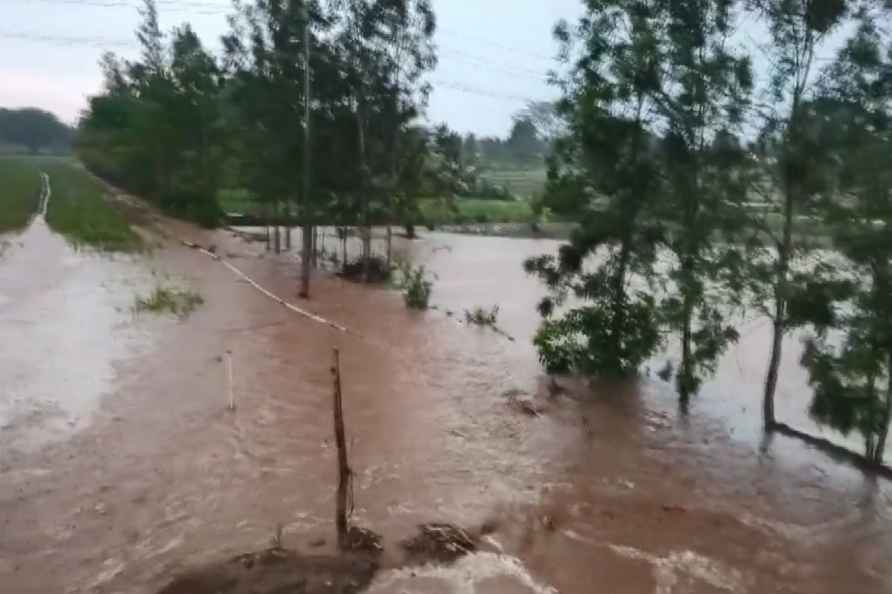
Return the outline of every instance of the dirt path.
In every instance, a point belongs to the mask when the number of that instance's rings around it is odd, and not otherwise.
[[[42,191],[40,205],[39,216],[45,220],[50,200],[52,195],[52,191],[49,176],[45,173],[41,172],[42,186]]]

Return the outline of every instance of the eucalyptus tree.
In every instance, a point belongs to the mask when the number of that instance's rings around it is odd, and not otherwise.
[[[342,70],[343,79],[349,89],[355,126],[356,158],[358,173],[358,186],[355,191],[362,228],[362,255],[365,280],[369,279],[372,237],[373,191],[376,199],[381,197],[372,185],[372,170],[370,162],[370,126],[374,121],[371,115],[376,103],[376,92],[380,91],[385,78],[384,65],[384,53],[378,41],[380,13],[372,0],[330,0],[329,9],[334,25],[332,38]]]
[[[124,62],[112,54],[106,54],[101,63],[106,78],[104,91],[90,99],[89,106],[81,121],[77,145],[80,156],[89,167],[130,190],[154,196],[161,208],[209,226],[216,224],[220,214],[216,199],[217,182],[221,166],[220,73],[217,64],[188,25],[174,30],[169,44],[159,26],[157,8],[154,0],[145,0],[137,36],[142,49],[139,59]]]
[[[682,404],[697,392],[706,374],[714,372],[718,358],[738,336],[736,329],[727,321],[727,310],[740,296],[740,227],[747,190],[749,155],[740,138],[748,108],[753,79],[750,56],[733,51],[732,38],[738,33],[737,24],[739,3],[732,0],[667,1],[665,27],[657,32],[664,59],[653,86],[654,111],[658,114],[666,184],[666,197],[658,203],[659,218],[667,227],[662,243],[668,294],[660,303],[666,330],[679,334],[681,358],[676,381]]]
[[[412,170],[417,168],[417,148],[409,129],[412,121],[421,115],[427,103],[431,87],[424,77],[438,64],[433,38],[436,28],[436,17],[430,0],[377,0],[377,10],[383,26],[379,41],[385,56],[385,74],[389,80],[391,93],[388,120],[390,161],[387,203],[387,244],[386,257],[388,268],[391,262],[392,242],[391,224],[394,217],[404,221],[407,213],[417,210],[417,190]]]
[[[315,36],[325,28],[325,21],[317,4],[311,0],[256,0],[239,6],[238,12],[230,18],[230,31],[224,38],[225,62],[229,78],[228,99],[232,107],[231,120],[248,186],[261,201],[272,207],[277,222],[275,240],[277,251],[280,246],[278,220],[282,217],[281,206],[293,204],[307,173],[302,166],[305,149],[306,102],[306,50],[305,27],[309,27]],[[310,196],[303,196],[299,206],[303,217],[311,209]],[[312,257],[305,248],[304,258]]]
[[[580,225],[557,257],[546,255],[527,260],[524,267],[544,280],[551,293],[538,307],[545,319],[534,340],[543,363],[549,372],[575,371],[594,374],[625,375],[636,373],[641,363],[654,354],[661,343],[656,299],[647,291],[663,232],[653,214],[665,188],[659,162],[660,140],[653,134],[661,69],[664,58],[662,32],[666,22],[661,0],[588,0],[585,13],[575,28],[563,21],[554,31],[569,73],[558,81],[564,95],[557,108],[566,122],[566,134],[556,140],[550,160],[546,202],[555,212],[574,217]],[[581,302],[558,316],[557,308],[571,294]]]
[[[762,194],[764,201],[770,208],[766,217],[754,221],[762,231],[766,248],[750,260],[755,264],[748,273],[759,304],[772,322],[772,341],[763,394],[763,421],[766,429],[771,430],[776,424],[774,404],[784,337],[795,325],[789,310],[790,298],[808,275],[794,274],[795,266],[808,246],[799,232],[800,216],[810,214],[820,196],[827,191],[832,182],[827,176],[826,152],[809,133],[811,125],[807,107],[814,94],[820,53],[828,46],[832,36],[847,20],[848,13],[846,0],[748,0],[748,9],[766,26],[771,42],[758,48],[771,69],[767,91],[770,104],[763,106],[764,123],[758,145],[757,160],[763,167],[762,174],[751,187]],[[772,221],[779,218],[779,233]]]
[[[874,15],[867,8],[861,13],[858,31],[843,48],[825,78],[822,96],[811,108],[820,116],[821,139],[832,148],[838,177],[837,192],[825,201],[823,220],[832,231],[833,246],[847,259],[843,279],[837,272],[811,292],[811,298],[795,310],[817,325],[819,332],[809,339],[803,360],[815,391],[810,413],[816,420],[847,433],[856,428],[864,437],[866,458],[873,463],[882,463],[892,416],[892,44],[884,41]]]

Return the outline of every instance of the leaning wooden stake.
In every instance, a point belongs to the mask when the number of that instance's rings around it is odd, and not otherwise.
[[[338,456],[338,468],[339,478],[336,503],[336,523],[339,548],[344,549],[347,543],[347,501],[350,472],[347,457],[345,431],[343,415],[339,355],[339,351],[335,347],[332,371],[334,378],[334,424]]]
[[[227,368],[228,384],[228,390],[229,400],[228,407],[230,411],[234,411],[236,407],[233,382],[233,371],[232,352],[227,350],[225,355]]]

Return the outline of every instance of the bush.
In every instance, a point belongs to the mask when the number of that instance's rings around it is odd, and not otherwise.
[[[499,306],[494,306],[489,310],[483,308],[483,307],[478,306],[471,310],[465,310],[465,318],[467,323],[479,326],[496,327],[499,311]]]
[[[367,281],[370,283],[382,283],[390,280],[392,271],[388,267],[385,259],[376,255],[372,255],[369,259],[368,268],[369,272]],[[342,277],[356,282],[365,282],[365,262],[361,257],[351,262],[344,264],[341,274]]]
[[[662,343],[655,317],[655,306],[650,296],[640,296],[626,303],[623,322],[614,328],[613,306],[606,299],[598,299],[593,305],[574,309],[557,319],[545,319],[534,339],[534,344],[539,354],[540,361],[550,374],[573,372],[596,376],[628,376],[636,373],[641,365],[656,352]]]
[[[515,200],[515,197],[505,185],[496,184],[488,180],[484,179],[478,184],[478,187],[474,193],[477,198],[484,200],[501,200],[506,201]]]
[[[426,271],[424,266],[414,269],[408,264],[402,268],[402,285],[405,303],[407,307],[411,309],[422,310],[428,309],[433,286],[433,282],[427,278]]]

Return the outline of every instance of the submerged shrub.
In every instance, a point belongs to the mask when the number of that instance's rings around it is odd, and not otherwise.
[[[426,271],[424,265],[414,269],[409,264],[403,266],[402,275],[402,286],[404,298],[407,307],[411,309],[423,310],[428,309],[433,286],[433,282],[427,277]]]
[[[497,322],[500,309],[497,305],[488,310],[480,306],[478,306],[471,310],[465,310],[465,318],[467,323],[479,326],[490,327],[495,327]]]

